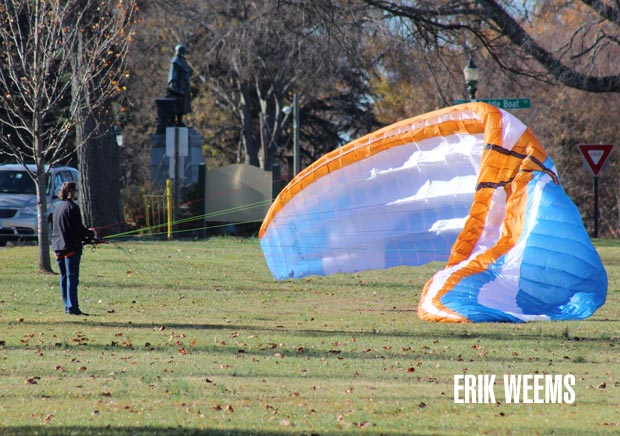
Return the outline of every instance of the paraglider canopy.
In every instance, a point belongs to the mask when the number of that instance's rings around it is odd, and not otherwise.
[[[599,256],[590,241],[577,209],[560,185],[554,165],[531,130],[509,113],[485,103],[467,103],[401,121],[358,139],[324,156],[303,171],[288,184],[273,203],[264,220],[259,236],[266,261],[275,278],[282,279],[444,261],[447,265],[426,282],[418,308],[419,317],[428,320],[458,322],[500,321],[515,322],[558,319],[581,319],[589,316],[604,303],[607,289],[607,277]]]

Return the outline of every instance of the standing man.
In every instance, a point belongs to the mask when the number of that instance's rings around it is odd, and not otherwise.
[[[191,70],[185,59],[186,49],[184,45],[180,44],[175,47],[175,56],[172,58],[168,78],[168,95],[176,99],[175,121],[176,126],[184,126],[182,119],[183,115],[191,112],[190,79]]]
[[[94,231],[86,228],[83,224],[79,207],[75,202],[78,197],[76,182],[64,182],[57,196],[63,201],[55,207],[53,215],[52,245],[60,272],[60,283],[61,293],[65,309],[65,313],[73,315],[89,315],[80,311],[78,300],[79,270],[82,251],[82,244],[84,240],[95,238]]]

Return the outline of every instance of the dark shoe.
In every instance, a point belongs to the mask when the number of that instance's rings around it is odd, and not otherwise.
[[[74,315],[89,316],[89,314],[85,313],[78,309],[79,310],[75,310],[69,311],[70,316],[71,315]]]

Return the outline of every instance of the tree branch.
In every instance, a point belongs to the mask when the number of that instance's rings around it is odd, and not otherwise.
[[[620,76],[608,76],[600,77],[583,74],[566,66],[540,45],[494,0],[478,0],[491,20],[497,24],[502,33],[510,39],[512,43],[530,55],[552,75],[559,82],[570,87],[596,93],[609,92],[620,92]]]

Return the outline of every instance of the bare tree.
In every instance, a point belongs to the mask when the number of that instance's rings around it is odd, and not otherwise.
[[[620,55],[620,7],[617,1],[583,0],[576,2],[547,2],[535,3],[489,0],[461,0],[439,1],[419,0],[411,2],[388,0],[361,0],[367,4],[387,12],[387,17],[397,17],[408,20],[409,27],[416,36],[427,40],[452,44],[459,38],[455,35],[465,32],[473,36],[479,46],[484,47],[503,70],[545,81],[554,81],[569,87],[595,93],[620,92],[620,77],[617,73],[618,59]],[[551,19],[560,16],[563,10],[572,9],[579,13],[580,19],[572,22],[573,32],[568,39],[552,46],[557,41],[554,37],[545,41],[537,40],[535,35],[526,30],[538,13],[544,12],[545,8],[553,8]],[[607,60],[615,60],[611,69],[604,69]],[[524,62],[524,58],[536,61],[537,69],[532,62]]]
[[[125,58],[136,11],[135,0],[116,0],[112,2],[96,0],[45,1],[41,0],[6,0],[0,8],[0,43],[4,49],[0,57],[3,63],[0,73],[1,103],[5,112],[0,121],[3,131],[0,139],[4,152],[21,164],[34,163],[36,170],[30,174],[37,187],[38,211],[39,271],[51,272],[47,216],[46,181],[49,166],[65,161],[73,151],[73,146],[80,148],[93,130],[72,145],[79,122],[84,119],[84,114],[92,114],[101,109],[120,91],[124,73]],[[79,67],[75,69],[76,52],[81,54]],[[98,10],[98,15],[94,18],[92,10]]]

